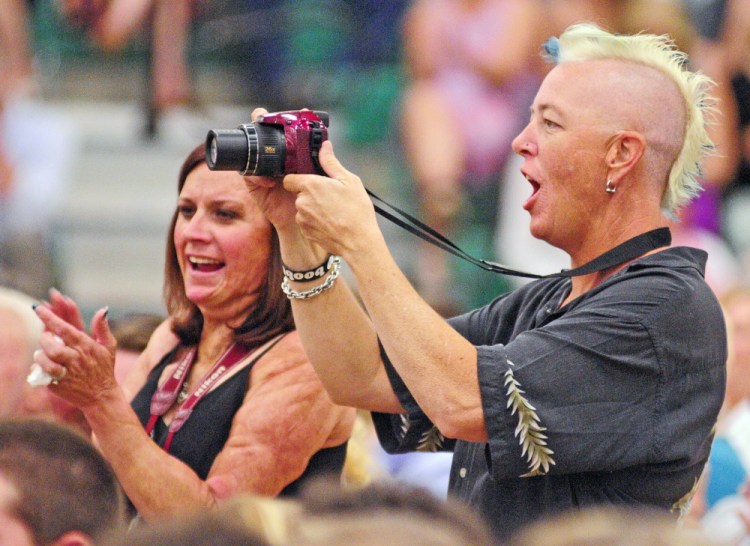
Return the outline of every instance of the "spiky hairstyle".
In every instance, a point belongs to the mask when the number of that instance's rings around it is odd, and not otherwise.
[[[635,62],[659,70],[673,81],[682,96],[686,113],[686,122],[681,149],[671,168],[666,189],[660,205],[664,213],[671,216],[700,192],[701,160],[714,152],[714,145],[707,131],[710,117],[715,111],[713,98],[707,92],[713,84],[711,79],[699,72],[692,71],[687,68],[687,56],[676,48],[670,36],[649,34],[623,35],[612,34],[589,22],[570,26],[559,37],[548,40],[544,47],[547,59],[558,64],[566,62],[614,59]]]

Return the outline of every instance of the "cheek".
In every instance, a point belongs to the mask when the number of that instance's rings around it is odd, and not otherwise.
[[[180,227],[178,222],[175,228],[172,238],[176,253],[180,262],[182,261],[181,258],[183,254],[184,245],[185,241],[183,234],[184,230]]]
[[[256,277],[267,269],[269,260],[270,250],[270,243],[266,238],[260,237],[256,234],[245,234],[244,237],[233,238],[232,243],[227,245],[223,248],[223,252],[226,265],[230,268],[235,271],[238,276],[245,277]]]

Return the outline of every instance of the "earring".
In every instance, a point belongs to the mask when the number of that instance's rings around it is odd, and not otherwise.
[[[606,182],[605,191],[609,193],[615,193],[616,191],[616,187],[612,186],[612,181],[609,177]]]

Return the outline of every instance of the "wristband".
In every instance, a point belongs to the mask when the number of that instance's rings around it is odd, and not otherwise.
[[[340,273],[340,257],[336,256],[333,256],[331,271],[322,284],[318,285],[307,291],[296,291],[289,286],[289,279],[286,277],[283,278],[281,285],[282,290],[289,300],[297,299],[302,300],[314,297],[331,288],[338,277]]]
[[[295,271],[290,269],[282,263],[282,271],[285,278],[291,281],[300,282],[309,282],[323,277],[330,271],[333,266],[334,260],[336,256],[329,254],[325,261],[317,267],[304,271]]]

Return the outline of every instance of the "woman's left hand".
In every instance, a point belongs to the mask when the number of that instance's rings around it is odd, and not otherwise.
[[[109,328],[106,318],[107,309],[100,309],[91,320],[91,336],[79,328],[75,321],[69,322],[57,315],[49,305],[39,305],[35,311],[46,327],[40,339],[40,349],[34,352],[34,362],[55,379],[49,387],[55,394],[82,409],[96,404],[106,397],[107,393],[119,389],[114,376],[114,368],[116,341]]]

